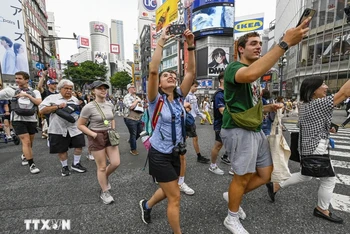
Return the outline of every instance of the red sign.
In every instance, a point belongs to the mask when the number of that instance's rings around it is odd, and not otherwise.
[[[150,34],[151,48],[154,49],[156,48],[157,42],[156,27],[156,26],[154,23],[150,25]]]
[[[54,78],[52,79],[56,79],[57,78],[56,69],[52,68],[49,68],[48,71],[49,77]]]
[[[119,54],[120,52],[120,48],[119,44],[110,44],[110,49],[111,53]]]
[[[78,36],[78,48],[89,48],[90,44],[89,42],[89,38],[88,37]]]

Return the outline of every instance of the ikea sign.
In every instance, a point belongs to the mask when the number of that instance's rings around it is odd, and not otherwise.
[[[234,27],[234,33],[243,33],[247,32],[263,30],[263,24],[264,18],[258,18],[254,19],[251,19],[235,22]]]

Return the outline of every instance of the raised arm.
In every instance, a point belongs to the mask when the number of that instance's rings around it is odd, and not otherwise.
[[[338,105],[339,104],[350,96],[350,80],[348,80],[340,89],[336,94],[335,93],[334,99],[333,101],[334,105]]]
[[[44,91],[43,85],[46,77],[47,71],[42,71],[41,74],[38,84],[38,89],[40,93],[43,93]]]
[[[162,29],[162,33],[157,43],[156,48],[152,57],[152,59],[150,63],[149,64],[149,70],[148,85],[148,89],[147,96],[148,94],[148,99],[151,103],[157,97],[158,91],[159,81],[158,76],[159,72],[159,68],[161,61],[162,57],[162,53],[164,45],[169,38],[173,37],[173,35],[167,35],[168,31],[168,26]]]
[[[267,72],[278,60],[286,51],[277,45],[273,48],[266,54],[262,57],[253,63],[248,67],[243,67],[238,70],[235,76],[235,81],[239,83],[249,83],[253,82],[259,78]],[[307,19],[300,25],[298,27],[287,30],[283,39],[288,45],[290,47],[298,44],[309,30],[310,29],[306,27],[310,20],[311,19]]]
[[[188,45],[188,64],[186,73],[184,77],[184,79],[180,87],[183,96],[187,96],[188,92],[189,92],[195,78],[195,59],[194,50],[195,52],[194,43],[194,36],[192,32],[188,29],[186,29],[184,33],[185,38]]]

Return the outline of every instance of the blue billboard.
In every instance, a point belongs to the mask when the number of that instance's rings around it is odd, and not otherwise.
[[[192,4],[192,9],[195,9],[204,5],[210,4],[214,4],[219,3],[219,4],[223,3],[227,3],[234,4],[234,0],[194,0]]]
[[[230,0],[222,1],[223,0],[211,1],[199,0],[194,2],[194,3],[203,5],[192,5],[191,28],[192,31],[197,38],[208,35],[220,35],[231,36],[233,35],[234,21],[234,1]]]

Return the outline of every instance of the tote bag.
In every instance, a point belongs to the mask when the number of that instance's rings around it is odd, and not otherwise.
[[[282,114],[282,109],[278,109],[276,114],[273,124],[272,123],[271,135],[268,136],[268,139],[274,167],[271,177],[271,182],[281,182],[291,177],[291,174],[288,166],[288,162],[291,152],[289,147],[282,133],[282,126],[281,122]]]

